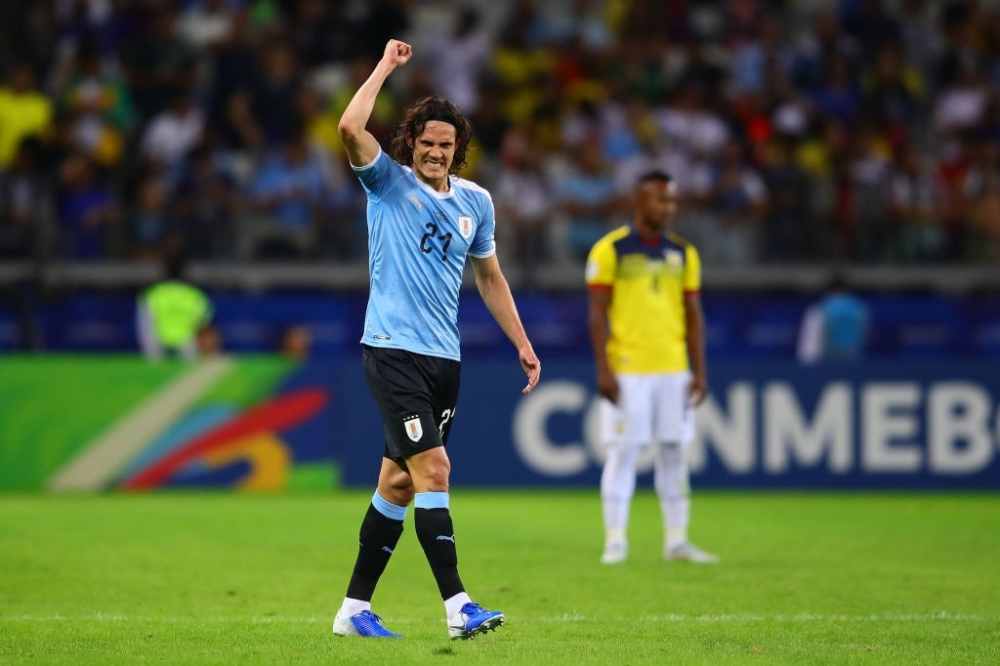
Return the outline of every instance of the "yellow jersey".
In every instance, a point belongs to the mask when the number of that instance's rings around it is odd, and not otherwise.
[[[684,293],[700,291],[701,277],[700,257],[694,246],[676,234],[666,233],[651,243],[642,239],[632,226],[624,226],[607,234],[594,245],[589,254],[586,272],[587,286],[592,289],[611,289],[612,293],[609,309],[609,337],[607,345],[608,360],[613,372],[643,374],[680,372],[689,370]]]

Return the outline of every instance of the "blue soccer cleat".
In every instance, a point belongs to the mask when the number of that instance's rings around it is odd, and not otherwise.
[[[403,638],[400,634],[393,632],[385,627],[380,617],[369,610],[365,610],[352,616],[343,616],[338,613],[333,622],[333,634],[341,636],[354,636],[376,638]]]
[[[505,616],[499,611],[487,610],[475,602],[470,602],[463,605],[461,609],[448,619],[448,630],[450,639],[470,639],[480,634],[495,630],[504,624]]]

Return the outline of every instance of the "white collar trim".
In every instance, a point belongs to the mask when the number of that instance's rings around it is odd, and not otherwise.
[[[455,196],[455,188],[454,177],[450,173],[448,176],[449,191],[445,192],[440,192],[434,189],[413,172],[412,168],[408,166],[402,166],[405,170],[412,174],[417,183],[427,192],[436,198],[441,199],[447,199]]]

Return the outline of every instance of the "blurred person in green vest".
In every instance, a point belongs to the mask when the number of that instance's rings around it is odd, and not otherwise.
[[[183,260],[176,256],[167,259],[165,279],[150,286],[140,295],[137,310],[137,327],[140,343],[144,355],[148,360],[159,361],[165,354],[178,355],[187,360],[193,360],[207,352],[218,351],[218,344],[208,345],[200,344],[205,339],[217,340],[217,335],[205,335],[215,330],[210,326],[212,306],[205,293],[197,287],[183,280]]]

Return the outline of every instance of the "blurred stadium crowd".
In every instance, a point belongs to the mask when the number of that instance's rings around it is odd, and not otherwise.
[[[415,61],[393,76],[374,113],[371,129],[385,141],[406,104],[425,94],[445,94],[473,118],[476,137],[466,175],[490,188],[497,207],[504,263],[580,262],[594,239],[628,217],[626,198],[636,174],[653,165],[673,173],[686,200],[679,230],[699,245],[706,262],[729,266],[834,260],[864,263],[984,262],[1000,260],[1000,3],[991,1],[856,0],[602,1],[236,0],[21,0],[2,2],[0,114],[0,258],[159,260],[174,253],[205,259],[361,262],[365,255],[364,195],[349,173],[335,130],[340,113],[393,35],[414,44]]]

